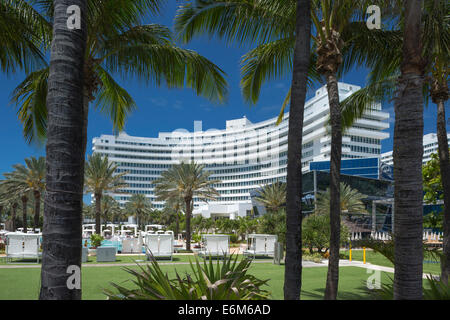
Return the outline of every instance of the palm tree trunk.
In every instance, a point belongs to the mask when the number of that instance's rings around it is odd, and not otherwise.
[[[34,213],[34,231],[33,229],[34,233],[39,226],[40,211],[41,203],[41,196],[40,192],[35,192],[34,195],[34,202],[35,206]]]
[[[423,147],[423,61],[421,55],[421,0],[405,0],[404,4],[405,8],[405,24],[403,50],[403,61],[394,104],[395,112],[394,145],[393,151],[395,188],[394,193],[395,224],[394,229],[394,250],[395,254],[394,263],[395,267],[394,278],[394,299],[398,300],[407,299],[422,299],[423,247],[422,243],[423,221],[423,200],[422,169]]]
[[[95,199],[95,230],[96,234],[101,234],[101,201],[102,195],[98,193],[97,193],[94,195]]]
[[[15,232],[16,230],[16,215],[17,205],[18,207],[17,203],[14,203],[12,206],[12,232]]]
[[[330,171],[330,252],[326,286],[324,298],[327,300],[335,300],[337,297],[339,274],[339,260],[340,238],[340,169],[342,149],[342,139],[341,114],[339,98],[338,84],[336,74],[331,73],[327,75],[327,87],[330,110],[331,134],[331,148]]]
[[[298,0],[297,5],[296,28],[296,42],[294,54],[293,76],[292,80],[290,112],[289,116],[288,149],[286,209],[286,258],[285,263],[284,300],[299,300],[300,296],[302,281],[302,208],[301,204],[302,194],[302,161],[301,163],[304,109],[307,87],[307,81],[310,53],[311,22],[310,17],[310,0]]]
[[[27,206],[28,198],[26,197],[22,197],[22,209],[23,227],[23,232],[26,233],[27,233],[28,229],[27,228]]]
[[[437,102],[438,111],[437,116],[437,126],[438,146],[438,150],[440,165],[441,179],[443,188],[444,202],[444,220],[443,224],[444,234],[443,249],[444,257],[444,261],[441,261],[441,280],[448,284],[450,272],[450,171],[449,148],[447,137],[445,107],[445,103],[443,99],[439,99]]]
[[[53,38],[51,50],[47,103],[48,115],[46,157],[46,188],[44,206],[43,246],[41,277],[41,286],[39,300],[81,300],[81,288],[68,286],[68,280],[73,275],[67,272],[69,266],[77,266],[81,271],[82,219],[82,203],[84,170],[83,137],[83,70],[87,31],[85,18],[86,8],[86,0],[54,0],[54,11]],[[67,8],[72,5],[79,6],[81,13],[81,30],[67,30]]]
[[[191,227],[190,223],[191,217],[192,208],[191,207],[191,203],[192,199],[191,198],[187,198],[186,200],[185,198],[186,210],[186,215],[185,219],[186,223],[186,250],[191,250]]]

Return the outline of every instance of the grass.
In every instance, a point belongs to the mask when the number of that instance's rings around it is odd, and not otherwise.
[[[39,290],[40,274],[40,268],[34,269],[0,269],[0,300],[32,300],[37,298]],[[107,297],[101,292],[103,288],[111,288],[110,281],[124,285],[133,285],[130,281],[130,275],[120,267],[98,267],[96,268],[84,268],[82,272],[82,281],[83,299],[90,300],[103,300]],[[369,275],[365,269],[354,267],[341,267],[340,271],[339,292],[338,299],[371,299],[369,291],[365,286],[365,282]],[[272,298],[278,300],[283,299],[284,265],[274,265],[271,263],[258,263],[251,266],[250,273],[262,279],[271,279],[268,283],[269,289],[272,293]],[[326,267],[303,268],[302,299],[310,300],[323,299],[323,295],[327,271]],[[188,265],[161,265],[163,271],[168,272],[169,277],[174,276],[176,269],[180,275],[190,270]],[[387,274],[382,273],[382,281],[388,281]]]
[[[366,262],[377,265],[389,267],[394,267],[394,265],[386,258],[382,255],[371,250],[366,250]],[[436,275],[440,274],[441,270],[440,269],[440,263],[429,263],[434,262],[430,256],[426,256],[424,260],[423,269],[423,273],[430,273]],[[352,260],[357,261],[363,261],[363,250],[352,250]],[[348,259],[348,249],[340,252],[346,254]]]

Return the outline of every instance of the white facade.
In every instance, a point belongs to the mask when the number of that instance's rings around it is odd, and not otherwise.
[[[211,179],[217,179],[221,181],[214,186],[220,193],[220,198],[206,206],[203,202],[194,199],[194,214],[201,214],[205,216],[245,216],[251,209],[250,190],[257,189],[264,185],[286,180],[287,156],[288,113],[286,113],[281,124],[276,126],[277,117],[258,123],[252,123],[245,117],[238,119],[226,121],[226,128],[221,130],[213,129],[203,131],[201,121],[194,122],[194,133],[184,129],[179,129],[172,132],[162,132],[155,138],[133,137],[123,133],[117,136],[105,135],[93,139],[93,152],[107,155],[109,159],[119,165],[119,172],[128,172],[124,180],[130,185],[126,190],[127,194],[110,194],[123,204],[134,193],[146,194],[153,203],[156,208],[162,208],[164,204],[155,200],[153,181],[173,164],[192,160],[205,165],[205,169],[212,171]],[[303,172],[308,171],[310,161],[329,160],[331,138],[327,133],[326,126],[329,110],[326,86],[316,90],[316,95],[305,104],[303,143]],[[389,125],[386,121],[390,114],[381,111],[381,104],[376,104],[370,112],[357,121],[343,136],[342,159],[380,156],[381,140],[388,138],[389,134],[381,131],[388,129]],[[350,84],[339,83],[340,100],[344,99],[361,88]]]
[[[430,133],[423,136],[423,146],[424,150],[422,163],[425,164],[429,161],[431,160],[431,154],[439,152],[438,151],[438,141],[437,134],[435,133]],[[381,155],[381,161],[387,164],[392,165],[393,165],[393,151],[389,151],[382,154]],[[450,133],[449,135],[448,133],[447,138],[450,144]]]

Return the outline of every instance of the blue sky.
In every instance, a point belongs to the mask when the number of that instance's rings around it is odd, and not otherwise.
[[[290,84],[290,78],[277,80],[267,84],[264,88],[260,101],[257,105],[251,106],[245,103],[242,98],[239,85],[240,77],[240,57],[249,49],[236,46],[227,46],[224,41],[215,38],[211,39],[205,37],[194,41],[184,47],[194,49],[211,60],[222,68],[227,74],[227,79],[229,83],[229,98],[226,104],[220,105],[215,105],[203,98],[197,96],[191,91],[187,89],[171,90],[164,88],[156,88],[152,84],[146,85],[133,79],[119,80],[120,84],[133,96],[139,108],[128,119],[125,131],[130,135],[154,137],[161,131],[171,131],[181,128],[193,131],[193,120],[203,120],[203,130],[212,128],[223,129],[227,120],[241,117],[245,115],[253,123],[277,116]],[[24,78],[24,74],[18,74],[8,77],[0,73],[0,108],[1,112],[0,123],[0,149],[2,153],[0,160],[0,173],[12,170],[12,164],[22,163],[25,157],[45,155],[45,146],[30,146],[26,144],[22,136],[22,129],[16,115],[16,109],[9,102],[12,91]],[[91,152],[91,142],[93,137],[112,133],[112,125],[106,116],[91,108],[89,118],[87,151]],[[172,0],[164,9],[162,15],[148,21],[160,23],[171,27],[177,4]],[[359,69],[351,72],[339,81],[364,86],[367,71]],[[431,104],[426,108],[425,117],[425,133],[436,132],[435,105]],[[392,104],[385,104],[382,108],[391,114],[390,125],[389,131],[392,138],[382,141],[382,152],[392,150],[392,143],[394,114]]]

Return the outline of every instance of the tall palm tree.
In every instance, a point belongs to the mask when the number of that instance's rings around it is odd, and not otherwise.
[[[394,246],[395,250],[394,299],[422,299],[423,247],[422,249],[423,213],[422,159],[423,155],[423,79],[425,63],[422,54],[421,27],[422,1],[417,0],[404,1],[405,13],[401,74],[399,78],[394,106],[395,112],[394,147],[393,151],[395,188],[394,193],[395,205]]]
[[[150,200],[143,194],[133,194],[128,201],[125,206],[125,210],[126,210],[128,215],[133,215],[136,219],[136,224],[141,227],[143,220],[149,220],[145,217],[149,217],[152,211],[152,204]]]
[[[445,104],[449,97],[448,84],[449,71],[448,67],[450,47],[450,16],[448,15],[450,4],[444,0],[424,0],[421,35],[423,46],[423,56],[427,57],[428,63],[424,71],[425,75],[423,91],[425,103],[429,103],[429,97],[437,106],[437,128],[440,170],[443,178],[444,212],[448,226],[450,226],[450,164],[446,125]],[[374,101],[381,100],[390,101],[394,96],[397,78],[400,74],[402,52],[403,34],[401,30],[403,28],[402,19],[399,19],[399,26],[393,30],[381,30],[377,41],[372,41],[372,45],[378,49],[370,52],[363,52],[359,54],[372,55],[371,74],[368,85],[343,101],[343,125],[348,126],[362,113],[367,111]],[[450,230],[444,228],[444,251],[447,262],[443,267],[442,278],[445,282],[450,272]],[[374,51],[378,53],[373,55]]]
[[[5,173],[4,175],[6,179],[1,183],[4,185],[5,189],[10,196],[19,195],[22,203],[23,217],[23,224],[24,232],[27,232],[27,205],[30,197],[34,197],[34,229],[38,228],[40,212],[41,204],[41,195],[45,188],[45,158],[41,157],[37,159],[34,157],[25,159],[26,166],[19,164],[13,165],[14,171],[9,173]]]
[[[277,183],[268,184],[261,188],[259,195],[255,199],[264,205],[268,211],[274,212],[278,212],[280,209],[286,205],[286,195],[287,193],[286,188],[286,184],[281,182],[275,182]]]
[[[87,33],[86,17],[87,9],[86,0],[55,0],[48,4],[48,10],[52,12],[53,22],[53,32],[50,59],[50,67],[48,71],[48,91],[46,95],[47,110],[46,187],[44,206],[43,246],[41,276],[40,300],[81,300],[81,288],[70,288],[67,284],[69,275],[67,271],[69,266],[81,267],[82,220],[84,163],[84,150],[82,129],[84,116],[83,99],[84,68]],[[67,8],[72,5],[78,6],[81,14],[81,30],[68,30],[67,23]]]
[[[101,207],[103,194],[106,192],[112,192],[119,191],[129,185],[123,180],[123,176],[127,174],[127,172],[116,173],[118,165],[110,162],[107,156],[103,157],[100,153],[95,153],[92,155],[88,156],[88,160],[85,167],[85,192],[94,194],[95,204],[95,232],[100,235],[101,229],[101,219],[102,211]]]
[[[86,15],[87,39],[84,66],[83,104],[84,108],[83,134],[86,138],[87,130],[89,105],[94,104],[96,108],[110,117],[113,123],[114,129],[122,131],[127,117],[136,107],[135,102],[125,89],[116,82],[114,74],[125,80],[132,76],[159,86],[164,83],[169,87],[191,87],[196,93],[214,101],[224,102],[227,92],[223,71],[208,60],[194,51],[177,47],[174,43],[169,28],[158,24],[144,24],[143,21],[147,14],[157,15],[164,0],[112,0],[108,1],[86,0],[88,11]],[[12,102],[19,106],[18,114],[23,126],[23,133],[27,141],[39,141],[45,139],[46,133],[47,113],[45,107],[49,66],[33,70],[13,92]],[[40,18],[50,25],[53,18],[53,0],[41,0],[36,5],[42,13]],[[51,39],[51,34],[46,34],[45,39]],[[48,47],[47,42],[41,45]]]
[[[0,28],[2,31],[0,35],[0,41],[2,45],[0,49],[0,70],[7,73],[13,73],[22,68],[27,73],[34,68],[45,65],[45,58],[40,46],[42,42],[42,36],[52,31],[47,22],[42,20],[40,16],[26,0],[4,0],[0,2]]]
[[[247,101],[254,103],[258,100],[263,82],[282,77],[293,70],[293,58],[296,40],[296,1],[254,0],[213,0],[211,1],[189,1],[178,10],[175,26],[183,41],[189,41],[196,35],[205,33],[214,34],[239,43],[257,44],[256,48],[247,53],[242,59],[242,77],[241,84],[244,97]],[[340,105],[337,78],[347,71],[357,62],[364,61],[364,57],[355,58],[352,54],[354,47],[361,45],[370,46],[370,42],[354,43],[355,34],[365,34],[368,39],[372,38],[371,31],[367,29],[365,20],[367,6],[374,4],[383,4],[387,1],[313,0],[311,6],[311,17],[316,34],[312,36],[314,50],[309,64],[308,77],[309,84],[316,80],[327,83],[331,120],[331,191],[333,196],[330,204],[332,245],[330,249],[329,269],[325,294],[325,299],[336,299],[338,283],[340,225],[339,210],[339,181],[342,138]],[[283,104],[279,119],[281,120],[293,89],[292,87]],[[289,176],[300,175],[302,171],[297,171]],[[291,147],[297,155],[300,148]],[[299,209],[300,200],[296,199],[298,205],[291,208]],[[293,189],[288,184],[288,192]],[[292,170],[297,169],[291,164]],[[297,228],[298,233],[302,230]]]
[[[155,192],[159,201],[169,201],[175,199],[182,198],[185,206],[186,236],[186,249],[190,251],[191,233],[190,221],[192,214],[194,198],[206,201],[215,199],[220,195],[213,186],[221,181],[210,179],[211,172],[204,170],[205,165],[200,165],[194,162],[187,163],[182,162],[180,164],[176,164],[162,173],[160,178],[154,181],[156,185]]]

